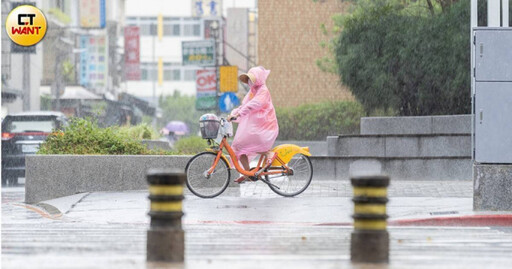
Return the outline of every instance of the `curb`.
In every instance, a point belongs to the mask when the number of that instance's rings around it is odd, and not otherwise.
[[[406,219],[388,221],[388,227],[417,226],[446,227],[512,227],[512,214],[507,214],[493,215],[490,214],[486,215],[474,215],[460,216],[442,217],[428,218]],[[185,224],[192,225],[197,224],[208,225],[273,225],[296,226],[322,226],[353,227],[353,222],[327,222],[323,223],[305,222],[285,222],[263,221],[252,220],[226,221],[205,220],[203,221],[184,221]]]
[[[498,215],[473,215],[461,216],[439,217],[430,218],[408,219],[388,221],[388,226],[451,226],[466,227],[499,226],[503,226],[512,227],[512,214],[502,214]]]

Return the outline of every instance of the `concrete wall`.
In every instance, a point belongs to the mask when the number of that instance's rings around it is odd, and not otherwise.
[[[455,134],[453,135],[375,135],[345,136],[331,136],[327,138],[327,156],[346,156],[369,157],[471,157],[471,136],[468,134]]]
[[[422,158],[380,158],[376,157],[372,158],[356,157],[311,157],[314,171],[314,180],[325,179],[348,180],[351,175],[383,174],[387,174],[394,180],[471,180],[472,176],[471,169],[472,163],[471,158],[461,157],[431,158],[426,157]]]
[[[512,211],[512,165],[486,164],[476,164],[473,166],[474,172],[474,193],[473,206],[474,210],[503,210]]]
[[[294,144],[301,147],[309,147],[310,153],[314,156],[327,156],[327,150],[328,152],[327,145],[327,141],[298,141],[290,140],[288,141],[275,141],[274,146],[274,147],[279,145],[286,144]]]
[[[471,134],[471,115],[448,115],[446,116],[431,116],[409,117],[365,117],[361,118],[360,129],[362,135],[393,135],[416,134]]]
[[[142,144],[146,145],[148,149],[153,150],[163,150],[168,151],[172,150],[172,148],[169,143],[169,142],[164,141],[152,140],[142,140]]]

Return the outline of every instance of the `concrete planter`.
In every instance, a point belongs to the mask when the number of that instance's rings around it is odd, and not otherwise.
[[[31,155],[26,157],[26,164],[25,203],[34,203],[79,193],[105,191],[144,190],[148,188],[145,177],[148,168],[176,168],[184,170],[187,163],[192,156],[96,155]],[[314,156],[310,158],[314,169],[313,180],[348,180],[350,175],[383,173],[389,175],[392,180],[471,180],[471,157],[449,157],[437,158],[419,157],[415,158],[363,157],[338,157]],[[231,170],[231,180],[238,177],[238,172]],[[234,183],[230,186],[239,186]]]
[[[148,149],[153,150],[163,150],[168,151],[172,150],[172,148],[169,143],[170,142],[155,140],[142,140],[142,144],[146,145]]]
[[[79,193],[99,191],[117,191],[147,189],[147,185],[145,177],[148,168],[178,168],[184,171],[186,164],[191,156],[155,156],[133,155],[31,155],[26,157],[25,203],[33,203]]]

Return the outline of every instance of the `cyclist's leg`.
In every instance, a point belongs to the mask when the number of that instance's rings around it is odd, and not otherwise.
[[[266,157],[267,162],[265,166],[265,168],[271,167],[270,166],[277,156],[277,153],[276,153],[272,151],[268,151],[264,153]]]
[[[249,161],[247,155],[243,154],[241,155],[240,156],[240,161],[242,165],[245,170],[249,171],[250,169]]]
[[[239,157],[240,162],[245,170],[249,171],[250,169],[250,167],[247,155],[243,154]],[[246,180],[248,179],[248,177],[244,175],[240,174],[240,177],[234,181],[237,183],[241,183]]]

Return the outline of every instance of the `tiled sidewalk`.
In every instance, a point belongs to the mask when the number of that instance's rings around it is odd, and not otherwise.
[[[388,189],[388,197],[472,197],[473,193],[472,186],[472,181],[392,181]],[[341,181],[313,180],[307,190],[299,196],[314,197],[352,197],[352,188],[349,181]],[[240,197],[278,197],[267,185],[262,182],[249,182],[240,185]],[[232,196],[237,194],[237,188],[232,188],[222,195]]]

